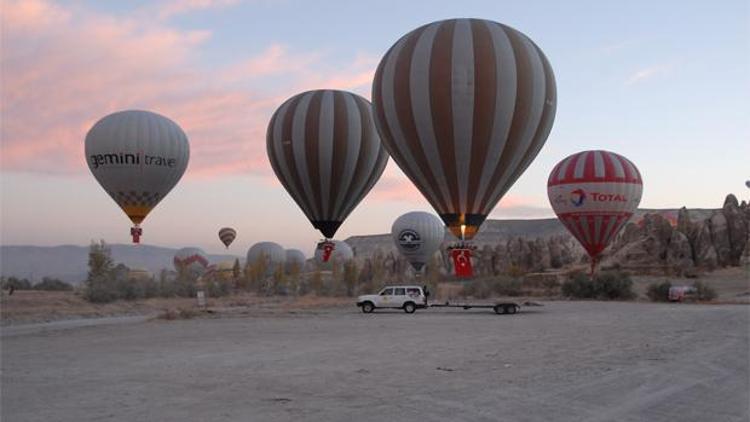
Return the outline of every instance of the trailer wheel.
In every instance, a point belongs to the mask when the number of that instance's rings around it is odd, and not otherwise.
[[[374,304],[368,301],[368,302],[363,303],[361,307],[363,313],[372,313],[374,309]]]
[[[505,312],[506,313],[510,314],[514,314],[517,312],[517,308],[516,305],[506,305]]]
[[[406,313],[410,314],[415,312],[416,308],[416,305],[412,302],[408,302],[403,305],[403,309]]]
[[[505,307],[500,305],[495,305],[494,308],[493,308],[496,314],[504,314],[506,311]]]

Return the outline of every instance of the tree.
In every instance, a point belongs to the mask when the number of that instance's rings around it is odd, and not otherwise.
[[[88,276],[86,282],[85,298],[92,302],[110,302],[119,298],[113,278],[114,264],[111,255],[111,250],[103,240],[97,242],[91,242],[88,263],[89,267]]]
[[[241,275],[241,268],[239,260],[239,258],[236,258],[233,267],[232,271],[232,275],[233,281],[235,285],[236,286]]]

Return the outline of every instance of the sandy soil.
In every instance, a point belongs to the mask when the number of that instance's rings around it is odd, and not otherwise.
[[[513,316],[478,310],[424,310],[411,316],[395,310],[362,315],[354,306],[249,312],[241,316],[171,321],[155,320],[83,327],[49,328],[22,332],[6,326],[2,339],[2,421],[256,421],[447,420],[494,421],[747,421],[750,416],[748,397],[750,389],[748,330],[750,306],[742,305],[711,306],[637,303],[551,302]]]
[[[54,321],[121,316],[147,316],[152,317],[171,309],[188,309],[195,308],[197,303],[195,298],[157,298],[134,301],[121,301],[105,304],[94,304],[86,301],[78,294],[71,292],[17,291],[10,297],[4,290],[0,298],[0,322],[3,326]],[[298,298],[272,297],[258,297],[253,294],[244,293],[236,295],[208,299],[207,305],[219,309],[234,307],[251,307],[255,310],[262,309],[272,310],[304,309],[311,307],[338,305],[351,303],[351,299],[318,297],[311,296]]]

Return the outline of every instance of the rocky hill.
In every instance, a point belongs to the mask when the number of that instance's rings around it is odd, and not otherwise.
[[[657,214],[647,215],[641,224],[629,223],[608,251],[607,256],[602,265],[638,270],[661,270],[680,275],[693,273],[700,270],[711,270],[718,267],[738,266],[750,259],[750,205],[745,201],[739,202],[735,196],[731,194],[726,197],[722,209],[713,210],[707,214],[700,214],[685,208],[679,209],[677,220],[673,223]]]

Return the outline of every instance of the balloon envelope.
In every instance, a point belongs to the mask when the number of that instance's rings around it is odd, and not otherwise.
[[[394,242],[399,251],[409,262],[416,271],[420,271],[430,260],[440,247],[445,237],[445,228],[441,220],[432,214],[425,212],[421,212],[417,211],[404,214],[395,220],[392,226],[391,235]]]
[[[267,132],[267,153],[273,169],[282,184],[311,222],[327,238],[332,238],[344,220],[378,180],[386,165],[388,156],[381,143],[373,123],[370,103],[362,97],[348,92],[333,90],[318,90],[298,94],[282,104],[270,120]]]
[[[186,169],[189,158],[189,146],[187,137],[180,127],[170,119],[152,112],[137,110],[128,110],[111,114],[98,121],[87,133],[85,141],[85,151],[89,168],[94,176],[104,189],[124,211],[134,224],[140,224],[150,212],[168,193],[177,183]]]
[[[235,229],[227,227],[219,229],[218,235],[221,241],[227,248],[235,239],[237,234]]]
[[[209,265],[208,259],[205,253],[201,249],[193,247],[187,247],[178,250],[175,254],[173,260],[174,269],[179,273],[183,271],[193,276],[199,276],[205,273]]]
[[[455,236],[472,238],[495,205],[531,163],[543,146],[552,127],[556,108],[556,88],[553,72],[543,52],[525,35],[503,24],[481,19],[451,19],[425,25],[405,35],[393,45],[380,62],[375,75],[372,89],[373,111],[377,128],[388,151],[398,165],[423,194]]]
[[[263,259],[266,266],[266,274],[272,274],[279,265],[283,266],[286,261],[286,252],[282,246],[274,242],[258,242],[250,247],[247,253],[247,263],[250,265],[257,265]]]
[[[291,271],[295,268],[299,271],[301,271],[305,265],[306,261],[306,257],[302,251],[297,249],[288,249],[285,251],[286,255],[286,266],[287,272]]]
[[[548,179],[548,197],[553,209],[562,223],[581,244],[592,258],[596,259],[612,240],[633,214],[641,200],[643,185],[641,176],[635,165],[628,159],[616,153],[596,150],[580,152],[567,157],[555,166]]]

